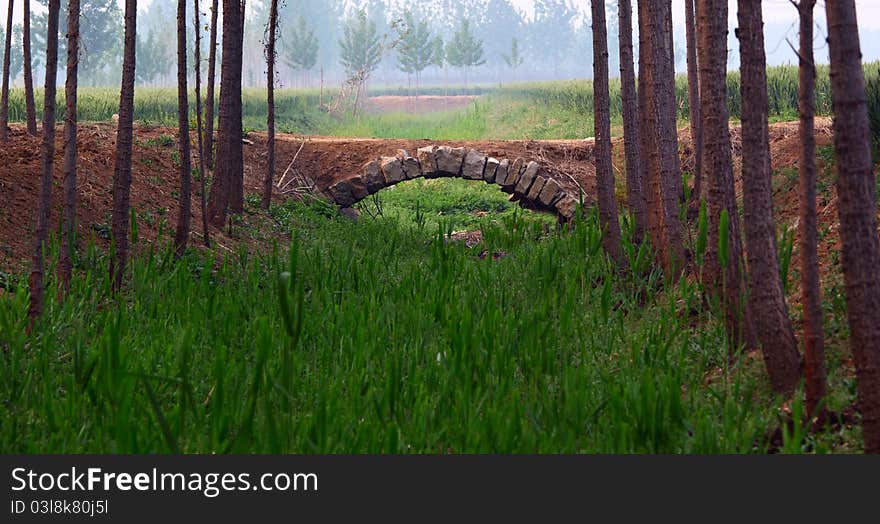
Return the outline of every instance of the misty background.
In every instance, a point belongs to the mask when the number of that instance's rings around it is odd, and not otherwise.
[[[378,38],[381,56],[369,84],[373,86],[407,86],[414,80],[401,55],[402,38],[412,26],[426,27],[430,44],[448,53],[456,32],[462,33],[462,21],[468,21],[468,31],[482,51],[470,66],[453,65],[451,60],[434,61],[419,73],[421,86],[448,84],[501,84],[509,82],[590,78],[592,67],[592,39],[589,0],[291,0],[279,1],[278,86],[317,88],[323,79],[324,86],[339,86],[347,76],[340,60],[345,27],[354,23],[362,12]],[[119,0],[82,0],[80,86],[119,86],[123,33],[123,6]],[[176,80],[176,0],[139,1],[138,23],[137,84],[144,86],[173,86]],[[767,65],[797,64],[797,59],[788,42],[797,45],[797,12],[788,0],[763,0]],[[265,86],[264,31],[270,3],[266,0],[247,0],[243,82],[250,87]],[[864,62],[880,59],[880,1],[856,0]],[[47,0],[32,0],[32,45],[36,85],[42,85]],[[673,0],[676,72],[685,71],[684,1]],[[619,75],[617,0],[606,2],[611,75]],[[21,24],[22,6],[20,0],[14,5],[12,68],[13,86],[21,86]],[[816,6],[816,61],[828,63],[823,1]],[[732,30],[736,25],[736,0],[730,0],[729,68],[738,68],[738,46]],[[202,0],[202,68],[206,68],[210,3]],[[63,1],[60,26],[59,83],[64,82],[66,6]],[[192,58],[193,35],[192,2],[188,2],[189,62]],[[0,0],[3,26],[6,19],[7,0]]]

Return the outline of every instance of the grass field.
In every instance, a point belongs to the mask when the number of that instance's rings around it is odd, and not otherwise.
[[[345,114],[332,116],[318,109],[320,96],[318,90],[278,90],[276,94],[276,120],[279,131],[353,137],[455,139],[518,139],[581,138],[592,136],[592,83],[586,79],[560,82],[510,84],[503,87],[479,86],[465,89],[459,86],[422,88],[422,94],[473,94],[482,95],[469,109],[420,115],[398,114],[367,114],[355,118]],[[797,119],[798,70],[793,65],[768,68],[768,92],[771,121],[789,121]],[[140,124],[176,126],[176,90],[168,88],[138,88],[135,99],[135,118]],[[79,118],[86,121],[108,121],[118,108],[118,88],[83,88],[79,95]],[[265,90],[248,87],[243,94],[244,125],[246,129],[266,129]],[[873,134],[880,140],[880,61],[864,65]],[[818,66],[815,104],[818,115],[831,114],[831,98],[828,66]],[[741,105],[739,74],[731,71],[728,76],[728,110],[733,121],[739,118]],[[612,79],[610,89],[613,132],[621,134],[620,80]],[[689,114],[686,77],[680,74],[675,85],[679,119],[686,123]],[[13,89],[10,101],[10,121],[24,121],[24,105],[22,89]],[[407,94],[403,89],[385,88],[373,91],[374,95]],[[59,121],[63,112],[63,91],[58,92]],[[336,94],[333,90],[324,90],[325,104]]]
[[[801,420],[801,393],[785,404],[770,393],[761,359],[754,353],[730,363],[717,305],[704,303],[697,278],[670,282],[649,268],[647,250],[625,244],[630,270],[613,271],[601,248],[598,220],[592,214],[577,220],[572,230],[560,230],[552,219],[516,208],[495,187],[458,180],[414,180],[394,187],[361,204],[362,220],[351,222],[325,206],[288,202],[265,213],[257,209],[258,195],[247,196],[246,221],[271,223],[276,241],[263,237],[263,252],[192,252],[175,262],[167,234],[134,257],[123,293],[110,294],[106,254],[82,238],[71,294],[63,301],[48,300],[45,318],[26,336],[26,275],[13,275],[0,286],[0,397],[8,414],[0,418],[0,449],[5,453],[118,453],[525,452],[640,452],[673,453],[853,452],[862,449],[858,424],[808,435],[798,424],[770,439],[785,419]],[[567,137],[588,130],[583,106],[565,104],[563,95],[540,103],[541,88],[522,86],[489,94],[465,111],[431,116],[375,115],[328,125],[327,132],[446,138]],[[849,349],[835,343],[828,348],[829,408],[840,413],[855,402],[855,383],[844,363]],[[281,101],[284,115],[303,115],[305,125],[324,126],[326,116],[312,110],[312,92]],[[141,91],[138,118],[153,124],[169,117],[164,93]],[[474,248],[444,240],[448,232],[479,229],[483,242]],[[845,329],[843,302],[829,301],[827,330]],[[248,122],[259,120],[259,98],[248,91]],[[94,116],[113,108],[94,101]],[[690,248],[698,254],[699,238],[689,238]],[[49,259],[54,263],[58,246],[53,242]],[[57,296],[52,280],[46,295]],[[239,235],[254,234],[242,225]]]

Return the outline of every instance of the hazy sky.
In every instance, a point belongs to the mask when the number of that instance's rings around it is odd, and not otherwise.
[[[762,4],[765,24],[765,33],[768,64],[796,63],[795,55],[784,40],[788,39],[797,46],[797,12],[788,0],[763,0]],[[880,0],[855,0],[861,36],[863,57],[866,62],[880,59]],[[826,34],[824,10],[824,0],[819,0],[816,7],[815,16],[817,25],[816,34],[816,51],[818,60],[827,63],[827,46],[824,40]],[[683,0],[672,0],[676,33],[682,32],[684,15]],[[530,16],[533,11],[533,0],[510,0],[514,5]],[[736,0],[729,0],[729,17],[731,29],[736,26]],[[571,0],[583,12],[589,12],[590,0]],[[0,0],[0,24],[5,24],[5,19],[7,0]],[[15,13],[16,23],[21,21],[21,2],[16,0]],[[139,0],[141,8],[148,6],[151,0]],[[32,1],[32,9],[40,9],[40,5]],[[123,6],[123,0],[119,0],[120,5]]]

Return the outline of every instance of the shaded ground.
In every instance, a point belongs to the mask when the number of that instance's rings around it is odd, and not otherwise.
[[[442,96],[425,95],[421,96],[392,96],[377,96],[368,98],[366,104],[367,111],[375,113],[392,113],[399,112],[417,114],[444,111],[465,108],[477,97],[472,95]]]

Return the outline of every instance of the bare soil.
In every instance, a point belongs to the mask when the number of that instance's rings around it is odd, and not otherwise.
[[[593,140],[513,141],[444,141],[338,138],[279,134],[277,142],[277,181],[289,167],[288,178],[293,174],[314,182],[319,191],[359,171],[365,163],[383,155],[394,155],[399,148],[411,151],[428,144],[443,144],[472,147],[497,158],[517,158],[540,161],[573,187],[580,184],[589,199],[594,193],[595,173],[592,162]],[[27,269],[37,205],[40,168],[40,138],[27,136],[22,126],[13,126],[9,143],[3,147],[0,165],[0,271],[21,272]],[[176,225],[178,210],[175,129],[137,126],[135,132],[131,202],[139,217],[139,234],[142,246],[154,241],[161,226],[167,233]],[[94,234],[100,245],[105,245],[110,223],[115,145],[115,127],[108,123],[85,123],[80,125],[77,217],[81,239]],[[796,168],[799,146],[796,122],[771,125],[771,147],[774,169]],[[823,267],[837,263],[838,244],[836,199],[833,190],[819,196],[819,228],[830,229],[819,249]],[[259,193],[266,164],[265,133],[250,133],[245,147],[245,194]],[[240,241],[259,246],[267,235],[282,234],[263,215],[246,213],[245,222],[258,230],[255,234],[242,235],[212,228],[211,234],[220,245],[232,250]],[[796,186],[774,182],[778,223],[795,226],[798,212]],[[57,230],[61,205],[63,133],[58,132],[53,192],[52,225]],[[692,152],[689,133],[687,127],[679,133],[683,170],[692,169]],[[619,187],[624,187],[623,142],[617,138],[614,142],[615,170]],[[193,197],[193,245],[201,244],[198,182]],[[830,118],[817,121],[818,146],[831,144]],[[738,164],[740,151],[738,129],[733,128],[734,154]],[[827,177],[820,166],[820,182]],[[618,197],[623,204],[624,192],[619,189]],[[297,152],[296,162],[289,166]],[[287,197],[276,195],[278,201]]]

